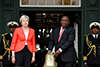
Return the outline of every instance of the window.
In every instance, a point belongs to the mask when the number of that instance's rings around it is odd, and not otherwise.
[[[81,0],[20,0],[20,7],[81,7]]]

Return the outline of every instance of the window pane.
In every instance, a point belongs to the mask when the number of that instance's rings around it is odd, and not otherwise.
[[[62,5],[62,0],[55,0],[55,5]]]
[[[72,3],[70,4],[75,5],[79,5],[79,0],[72,0]]]
[[[54,5],[53,1],[55,0],[47,0],[47,5]]]
[[[64,1],[64,5],[70,5],[71,0],[62,0]]]
[[[76,5],[79,5],[79,0],[76,0]]]
[[[37,0],[30,0],[30,5],[37,5]]]
[[[29,5],[29,0],[22,0],[22,5]]]
[[[39,5],[45,5],[45,0],[39,0]]]

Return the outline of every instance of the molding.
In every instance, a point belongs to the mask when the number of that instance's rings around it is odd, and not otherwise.
[[[99,7],[99,3],[97,2],[100,0],[87,0],[87,7],[93,7],[91,8],[95,7]]]
[[[9,27],[8,29],[7,24],[9,21],[13,21],[14,17],[14,15],[13,11],[5,11],[7,10],[3,11],[3,16],[2,14],[3,18],[3,21],[2,19],[3,23],[3,34],[5,32],[9,32]]]
[[[10,7],[14,7],[14,0],[2,0],[2,4],[3,2],[2,7],[8,7],[6,8]]]

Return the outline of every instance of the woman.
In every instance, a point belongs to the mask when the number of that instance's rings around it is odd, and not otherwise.
[[[12,63],[15,63],[15,66],[23,66],[24,64],[24,67],[30,67],[30,64],[34,62],[35,60],[35,54],[36,50],[35,41],[35,31],[32,29],[28,27],[29,21],[29,17],[26,15],[22,15],[19,21],[20,21],[20,22],[22,26],[23,27],[17,28],[16,28],[14,33],[13,36],[12,43],[11,44],[10,51],[12,51]]]

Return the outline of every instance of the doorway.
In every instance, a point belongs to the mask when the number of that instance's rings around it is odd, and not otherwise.
[[[80,16],[81,18],[81,12],[79,11],[20,11],[19,16],[24,15],[24,14],[29,16],[30,19],[29,26],[30,27],[34,29],[35,29],[36,44],[36,47],[38,52],[36,54],[36,59],[35,63],[32,64],[32,66],[39,67],[43,67],[45,59],[45,55],[46,55],[48,49],[47,46],[48,48],[48,43],[52,34],[53,29],[60,26],[60,20],[63,15],[66,16],[68,16],[70,20],[70,26],[72,26],[76,31],[75,33],[76,37],[74,43],[75,43],[75,47],[77,54],[78,57],[78,48],[79,50],[78,41],[78,34],[79,30],[78,25],[79,27],[79,22],[81,21]],[[77,65],[76,67],[78,67]],[[54,50],[53,51],[54,53]],[[78,64],[78,61],[77,62]]]

